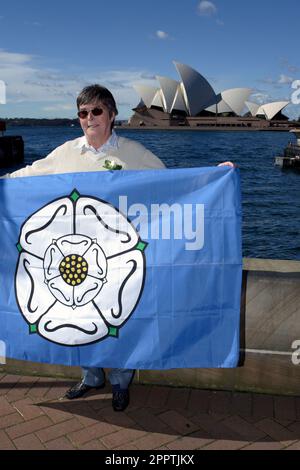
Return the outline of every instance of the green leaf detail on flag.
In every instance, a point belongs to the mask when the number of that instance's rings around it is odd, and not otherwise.
[[[117,339],[118,335],[118,328],[114,327],[109,327],[109,336],[116,337]]]
[[[74,201],[72,202],[75,202],[80,198],[80,194],[76,191],[78,190],[73,190],[73,191],[70,196],[70,199]]]
[[[18,251],[21,253],[23,249],[20,243],[17,243],[16,248],[17,246]]]
[[[29,328],[29,333],[32,334],[37,333],[37,328],[36,324],[31,324]]]
[[[138,241],[140,242],[136,245],[136,249],[137,249],[143,252],[146,248],[148,244],[148,243],[142,241]]]

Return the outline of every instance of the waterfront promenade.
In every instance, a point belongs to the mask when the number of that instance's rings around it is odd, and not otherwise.
[[[84,399],[69,401],[62,398],[65,391],[74,381],[44,377],[15,375],[2,373],[0,377],[0,449],[67,450],[85,449],[104,450],[162,450],[173,453],[180,450],[252,450],[260,449],[271,450],[285,449],[289,450],[300,449],[300,397],[267,395],[252,393],[243,393],[157,386],[131,385],[131,403],[125,412],[117,413],[112,410],[110,389],[108,386],[96,394],[92,393]]]

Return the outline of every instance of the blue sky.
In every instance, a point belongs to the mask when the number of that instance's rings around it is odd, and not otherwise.
[[[47,3],[34,0],[18,1],[1,3],[0,14],[0,79],[6,83],[6,104],[0,104],[0,117],[76,117],[75,96],[88,83],[102,83],[112,91],[117,100],[120,118],[125,119],[131,115],[131,109],[140,100],[132,86],[135,82],[156,86],[155,75],[168,76],[175,79],[179,78],[172,61],[176,60],[189,65],[197,70],[209,80],[216,92],[235,87],[249,87],[253,89],[252,101],[261,102],[290,99],[292,93],[291,82],[300,79],[299,30],[300,0],[254,0],[250,1],[232,0],[153,0],[146,2],[139,0],[92,0],[85,2],[74,0],[53,0]],[[292,117],[299,117],[300,106],[289,105],[285,113]]]

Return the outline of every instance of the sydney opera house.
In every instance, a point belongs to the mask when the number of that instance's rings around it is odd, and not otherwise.
[[[134,113],[127,123],[129,127],[158,127],[167,128],[182,127],[202,130],[220,128],[234,130],[258,129],[265,130],[283,130],[296,126],[281,112],[291,102],[282,101],[260,104],[249,101],[252,90],[248,88],[236,88],[224,90],[220,93],[216,93],[210,83],[198,72],[187,65],[174,62],[176,68],[179,75],[179,81],[164,76],[156,76],[159,87],[152,87],[144,85],[138,85],[134,87],[140,98],[139,104],[133,109]]]

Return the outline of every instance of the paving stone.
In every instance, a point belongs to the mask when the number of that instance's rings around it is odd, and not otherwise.
[[[129,443],[138,439],[146,434],[144,430],[132,429],[123,429],[116,432],[114,432],[108,435],[101,438],[101,442],[109,449],[114,449],[114,448],[123,444]]]
[[[212,391],[200,390],[191,390],[191,393],[189,399],[188,406],[188,410],[192,411],[194,413],[208,413],[208,412],[210,408],[210,403],[212,395]]]
[[[205,433],[203,437],[209,437],[214,440],[223,440],[225,439],[235,441],[239,441],[241,437],[239,434],[225,424],[224,419],[223,420],[219,418],[219,415],[202,415],[198,420],[199,426]],[[225,419],[229,418],[227,415]]]
[[[247,441],[256,441],[265,437],[265,433],[263,432],[254,425],[252,425],[239,416],[231,416],[222,422],[225,426],[232,430],[236,433],[241,437]]]
[[[2,396],[1,398],[0,396],[0,417],[3,416],[10,414],[15,412],[15,410],[11,404],[7,401],[6,397]]]
[[[283,449],[283,445],[281,443],[270,440],[270,438],[266,438],[266,439],[261,440],[250,444],[242,448],[241,450],[279,450]]]
[[[103,409],[103,408],[112,407],[112,394],[110,393],[102,393],[99,397],[99,395],[92,397],[93,398],[88,401],[90,407],[95,410],[97,411]]]
[[[210,429],[212,426],[216,427],[218,422],[222,421],[228,417],[228,415],[211,414],[203,413],[198,413],[190,415],[189,413],[185,414],[182,410],[181,414],[185,416],[194,423],[197,427],[197,428],[206,429],[207,425]]]
[[[135,450],[133,451],[139,450],[134,445],[130,444],[125,444],[123,445],[118,447],[117,446],[115,450],[125,450],[129,451],[130,450]]]
[[[293,444],[297,439],[297,435],[288,429],[282,426],[274,420],[268,418],[265,419],[260,421],[255,425],[273,439],[272,440],[280,442],[286,446]]]
[[[147,404],[148,400],[148,396],[150,392],[151,388],[152,387],[146,386],[132,384],[130,388],[130,402],[136,406],[144,406]],[[151,400],[151,406],[153,406],[153,402]]]
[[[274,416],[274,403],[273,396],[269,395],[257,394],[253,394],[252,399],[253,397],[253,415],[254,417],[263,418],[269,418],[267,417],[273,418]]]
[[[242,449],[246,444],[247,446],[247,442],[236,440],[238,441],[227,439],[229,440],[224,440],[220,439],[213,442],[202,448],[201,450],[237,450]]]
[[[51,426],[36,432],[36,436],[37,435],[41,442],[45,442],[53,440],[57,437],[60,437],[83,428],[82,425],[76,417],[71,419]]]
[[[160,408],[166,406],[168,399],[168,398],[172,392],[173,391],[169,388],[171,387],[156,386],[152,386],[150,387],[149,388],[150,392],[149,390],[148,398],[146,403],[148,407],[156,408]]]
[[[35,405],[29,397],[25,398],[25,399],[17,401],[13,403],[14,410],[18,412],[24,419],[25,420],[29,420],[45,414],[44,413],[43,410],[38,406]]]
[[[130,412],[130,408],[127,408],[126,412],[118,413],[117,413],[113,410],[112,406],[106,406],[108,407],[102,409],[98,411],[97,415],[97,419],[103,421],[103,420],[110,424],[112,424],[116,426],[116,430],[119,430],[123,428],[134,428],[137,424],[135,420],[131,418]]]
[[[8,428],[16,424],[18,424],[24,422],[24,420],[22,416],[19,413],[15,412],[15,413],[0,417],[0,429],[3,429]]]
[[[36,436],[36,435],[32,433],[33,434],[28,434],[19,438],[15,439],[14,438],[14,443],[18,450],[45,450],[45,448],[41,442]]]
[[[31,389],[34,385],[39,379],[38,377],[32,376],[34,377],[28,376],[19,376],[19,379],[14,387],[7,393],[6,397],[9,402],[14,402],[18,400],[23,399],[29,393]]]
[[[166,406],[172,410],[175,409],[181,410],[186,408],[189,401],[190,394],[190,390],[185,388],[172,388],[168,396],[167,404]]]
[[[283,449],[288,450],[300,450],[300,399],[296,397],[286,397],[247,393],[223,392],[152,386],[132,385],[131,390],[131,404],[124,413],[115,413],[111,406],[111,390],[108,386],[103,393],[95,393],[81,399],[72,401],[59,398],[73,382],[48,378],[20,376],[9,374],[0,374],[0,449],[103,450],[152,450],[157,449],[168,452],[218,449],[265,450]]]
[[[31,398],[38,399],[43,399],[55,382],[55,379],[53,379],[46,377],[40,377],[38,381],[33,384],[33,387],[29,390],[28,394]]]
[[[290,444],[287,448],[286,446],[284,450],[300,450],[300,440],[297,441],[291,445]]]
[[[274,415],[276,420],[288,420],[292,421],[297,419],[296,405],[295,398],[293,397],[286,397],[276,396],[278,397],[274,397]]]
[[[2,379],[0,383],[0,396],[7,395],[16,385],[21,378],[21,376],[14,375],[10,374],[6,374]]]
[[[12,441],[6,433],[2,430],[0,430],[0,450],[15,450],[16,448]]]
[[[96,424],[99,422],[99,418],[97,413],[95,413],[95,412],[90,405],[90,402],[86,402],[83,400],[79,401],[74,403],[73,411],[77,412],[69,415],[69,417],[76,416],[77,420],[81,423],[82,427],[91,425]]]
[[[299,420],[300,420],[300,397],[294,397],[295,399],[296,415],[296,419]]]
[[[43,397],[44,400],[54,400],[62,398],[70,387],[72,382],[68,381],[56,380]]]
[[[218,413],[225,414],[230,413],[232,396],[231,392],[222,392],[218,391],[218,392],[214,391],[211,396],[210,407],[210,412],[214,413]]]
[[[69,419],[73,417],[73,414],[65,410],[63,403],[50,403],[46,404],[42,405],[44,406],[40,406],[40,408],[51,420],[55,424]]]
[[[153,409],[149,408],[142,408],[129,413],[129,416],[143,429],[147,432],[154,432],[159,433],[168,432],[168,431],[172,432],[172,430],[165,422],[160,419],[153,413]]]
[[[174,435],[165,434],[159,433],[151,433],[147,434],[142,438],[138,440],[132,442],[133,445],[137,447],[137,449],[142,450],[154,450],[159,448],[164,445],[165,445],[169,442],[174,441]]]
[[[286,427],[292,432],[295,437],[295,439],[300,439],[300,421],[296,421],[291,424],[290,424]]]
[[[167,448],[170,450],[194,450],[199,449],[212,442],[213,442],[213,440],[209,438],[204,438],[200,437],[202,433],[195,433],[192,435],[186,436],[178,439],[167,444]],[[199,437],[196,436],[199,435]]]
[[[160,419],[164,422],[171,428],[175,430],[179,435],[182,435],[189,434],[195,431],[199,428],[196,424],[186,418],[177,411],[169,410],[159,415],[159,419]]]
[[[77,446],[82,445],[90,441],[115,432],[115,427],[107,423],[98,423],[92,426],[88,426],[88,427],[78,431],[68,434],[69,439]]]
[[[68,439],[64,436],[63,436],[56,439],[49,441],[44,444],[47,449],[52,450],[74,450],[75,448]]]
[[[81,450],[107,450],[107,449],[100,441],[95,439],[83,445],[80,445],[78,448]]]
[[[252,394],[248,393],[242,393],[234,392],[233,394],[232,392],[231,405],[231,413],[237,415],[244,417],[245,416],[247,417],[252,415]]]
[[[7,433],[8,435],[11,439],[15,439],[24,435],[32,433],[48,426],[52,424],[49,418],[45,416],[42,416],[37,418],[18,424],[7,429]]]

